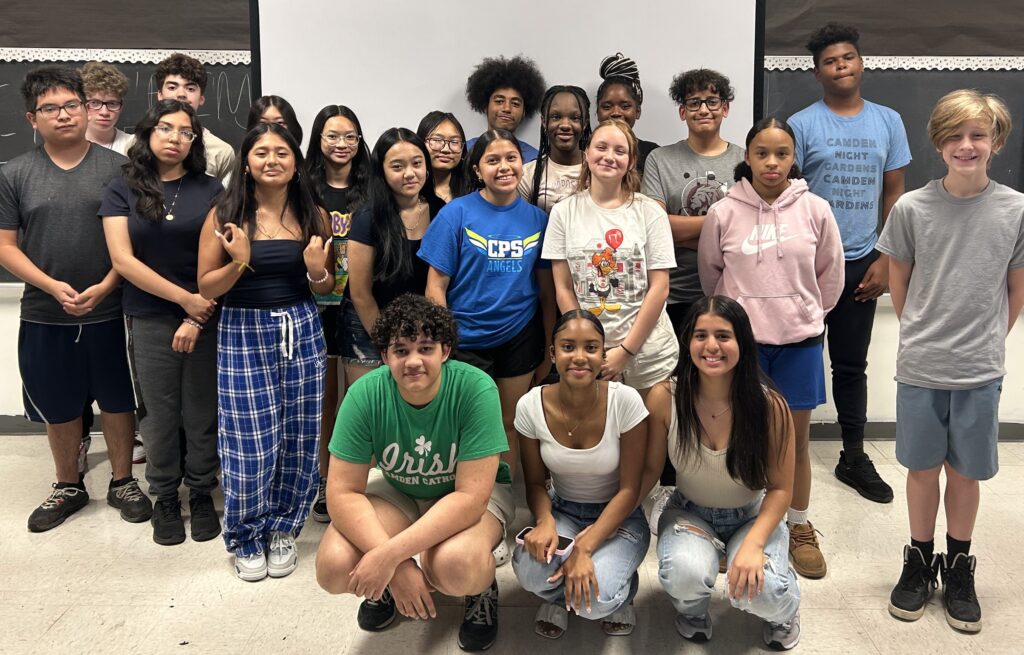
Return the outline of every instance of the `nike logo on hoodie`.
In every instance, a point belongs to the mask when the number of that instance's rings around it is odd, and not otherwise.
[[[746,255],[756,255],[760,249],[763,250],[797,237],[795,235],[787,235],[788,225],[784,224],[778,225],[778,233],[776,233],[776,224],[763,224],[754,226],[750,235],[741,243],[741,252]]]

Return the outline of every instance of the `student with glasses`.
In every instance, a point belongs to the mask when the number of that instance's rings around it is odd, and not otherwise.
[[[149,520],[153,507],[132,476],[131,464],[135,403],[126,353],[119,278],[111,266],[97,214],[105,185],[118,176],[126,159],[114,151],[92,145],[86,138],[87,118],[82,78],[76,69],[45,67],[28,72],[21,88],[28,121],[43,143],[0,168],[0,264],[24,282],[18,349],[26,413],[31,420],[44,422],[57,474],[51,495],[29,516],[28,529],[34,532],[50,530],[87,505],[89,497],[78,471],[82,409],[88,398],[95,398],[102,413],[102,426],[113,473],[106,499],[129,523]]]
[[[348,106],[331,104],[322,108],[314,119],[307,151],[305,172],[321,207],[327,211],[331,227],[334,262],[334,288],[326,294],[316,294],[327,350],[327,360],[323,408],[321,422],[320,463],[321,481],[311,515],[318,522],[329,523],[326,501],[326,480],[329,457],[327,446],[334,428],[335,418],[342,390],[347,387],[343,372],[339,373],[339,359],[342,355],[342,343],[348,339],[347,332],[339,328],[348,280],[348,243],[353,214],[363,203],[367,197],[370,168],[370,152],[362,138],[361,124],[355,113]]]
[[[222,532],[210,493],[217,485],[219,462],[217,450],[216,303],[198,295],[197,260],[199,237],[206,215],[223,186],[207,174],[201,126],[190,105],[174,100],[163,100],[147,111],[135,129],[136,138],[123,174],[109,183],[99,212],[114,269],[126,280],[123,290],[123,306],[135,376],[146,411],[139,426],[147,447],[146,477],[156,501],[153,519],[153,540],[160,545],[180,545],[186,538],[178,490],[183,482],[188,489],[192,540],[208,541]],[[186,450],[183,456],[179,431],[184,431]]]
[[[88,62],[81,70],[85,92],[89,123],[85,137],[92,142],[125,155],[132,142],[132,136],[117,128],[117,123],[124,106],[124,101],[129,82],[126,76],[114,66],[99,62]]]
[[[416,131],[418,136],[423,139],[430,153],[435,193],[443,202],[449,202],[455,198],[468,194],[473,190],[469,172],[465,165],[467,153],[465,133],[461,124],[453,114],[436,110],[427,114],[421,121]]]

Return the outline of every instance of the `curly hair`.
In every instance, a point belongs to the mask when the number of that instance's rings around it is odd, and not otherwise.
[[[208,78],[205,68],[201,62],[196,59],[181,53],[174,53],[159,63],[153,75],[158,89],[162,88],[166,78],[171,75],[180,75],[183,79],[198,84],[201,94],[205,94]]]
[[[85,64],[81,69],[83,84],[87,96],[95,92],[105,92],[124,99],[128,89],[129,80],[119,69],[112,65],[93,61]]]
[[[857,28],[831,22],[812,33],[805,47],[812,55],[814,69],[818,68],[821,52],[829,46],[839,43],[850,43],[860,55],[859,44],[859,32]]]
[[[486,113],[491,95],[499,88],[512,88],[519,92],[523,99],[524,118],[528,119],[538,111],[546,85],[544,78],[534,61],[521,55],[508,59],[504,57],[486,58],[474,69],[467,80],[466,89],[466,97],[472,109],[479,113]]]
[[[708,90],[717,93],[724,101],[731,102],[734,98],[734,92],[731,86],[729,78],[714,70],[701,68],[686,71],[675,76],[669,88],[669,95],[677,105],[682,105],[689,95],[696,92]]]
[[[375,345],[381,352],[385,352],[391,344],[400,338],[415,340],[421,334],[443,346],[455,347],[457,343],[457,328],[454,318],[448,309],[433,302],[420,295],[407,293],[400,296],[387,305],[380,313],[371,330],[371,338]]]
[[[39,96],[58,89],[66,89],[76,94],[83,103],[85,102],[85,94],[80,73],[76,69],[58,66],[45,66],[31,70],[26,74],[20,89],[27,112],[34,112]]]

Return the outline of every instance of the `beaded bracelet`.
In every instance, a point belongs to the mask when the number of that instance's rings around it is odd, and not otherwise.
[[[311,277],[307,270],[306,276],[309,283],[314,284],[320,284],[325,282],[329,279],[330,275],[329,271],[325,267],[323,276],[319,279],[315,280],[311,278]]]
[[[183,323],[191,326],[196,328],[200,331],[204,329],[204,325],[196,321],[189,317],[183,318]]]

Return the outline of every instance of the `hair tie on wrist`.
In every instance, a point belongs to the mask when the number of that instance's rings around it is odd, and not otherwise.
[[[624,344],[620,344],[620,347],[632,357],[636,357],[636,353],[629,350]]]

